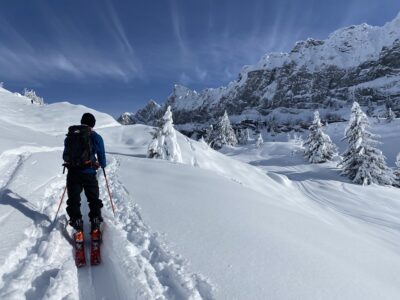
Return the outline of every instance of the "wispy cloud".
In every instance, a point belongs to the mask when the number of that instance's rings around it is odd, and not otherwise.
[[[191,52],[186,44],[184,37],[184,29],[183,21],[179,12],[177,5],[176,0],[170,0],[170,4],[171,20],[172,22],[174,35],[176,39],[180,49],[183,59],[187,59],[191,56]]]
[[[267,27],[261,20],[263,19],[262,12],[263,10],[259,3],[253,7],[253,17],[251,26],[247,33],[239,34],[232,29],[232,25],[228,23],[221,27],[225,29],[219,32],[215,32],[207,36],[207,40],[202,42],[197,52],[200,57],[198,61],[209,62],[204,68],[209,70],[206,79],[211,85],[215,82],[226,82],[236,79],[243,65],[256,63],[264,54],[271,52],[289,51],[294,45],[294,43],[302,37],[303,31],[301,28],[293,30],[296,19],[296,15],[292,13],[290,18],[284,13],[291,10],[286,1],[282,1],[275,9],[274,17],[269,19],[269,24]]]
[[[134,49],[126,35],[124,28],[112,4],[107,1],[107,21],[106,28],[112,28],[112,34],[103,36],[105,40],[103,46],[93,42],[90,33],[83,28],[79,28],[72,21],[60,18],[48,7],[42,7],[44,16],[43,20],[48,24],[49,31],[53,33],[40,41],[30,40],[11,26],[5,19],[0,16],[0,73],[0,78],[25,81],[39,81],[43,79],[50,79],[62,78],[66,76],[81,79],[85,78],[92,79],[106,78],[116,80],[121,80],[127,82],[133,79],[145,77],[140,61],[134,53]],[[104,52],[104,44],[108,46]]]
[[[125,69],[120,65],[112,61],[100,60],[95,59],[87,61],[86,57],[79,57],[69,58],[58,52],[39,53],[19,52],[11,49],[0,47],[0,77],[16,80],[31,81],[39,81],[42,79],[59,79],[65,76],[71,76],[80,79],[84,79],[88,77],[92,78],[104,78],[117,79],[126,81],[130,80],[132,75],[130,71]]]
[[[108,13],[110,17],[111,23],[115,30],[117,34],[118,39],[119,38],[130,54],[133,54],[134,52],[133,48],[126,34],[119,17],[112,3],[108,0],[106,0],[106,4],[108,9]]]

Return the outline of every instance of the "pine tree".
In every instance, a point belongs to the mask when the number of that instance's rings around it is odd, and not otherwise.
[[[309,127],[310,133],[308,138],[304,144],[305,150],[304,154],[310,163],[322,163],[331,160],[337,152],[337,148],[335,144],[334,145],[329,136],[323,132],[323,126],[320,119],[319,112],[315,110],[313,124]]]
[[[249,143],[251,139],[250,135],[250,131],[247,127],[246,132],[247,143]]]
[[[44,105],[44,101],[42,97],[37,96],[35,91],[34,90],[30,90],[25,88],[24,91],[24,96],[30,99],[32,104],[43,105]]]
[[[173,126],[173,120],[172,115],[171,108],[169,105],[164,115],[160,121],[160,126],[154,134],[153,139],[148,148],[148,158],[155,158],[164,159],[176,162],[182,162],[181,150],[177,141],[176,132]]]
[[[390,107],[389,107],[387,111],[387,114],[386,119],[388,123],[392,122],[396,117],[395,113],[394,113]]]
[[[238,142],[234,131],[231,125],[227,112],[225,111],[224,115],[222,117],[219,122],[214,128],[211,134],[209,142],[211,147],[217,150],[221,148],[225,145],[231,146],[235,146]]]
[[[374,106],[371,100],[368,100],[368,105],[366,113],[368,117],[372,117],[374,113]]]
[[[400,187],[400,153],[398,153],[396,159],[396,163],[395,163],[397,167],[397,168],[394,172],[394,178],[393,185],[397,187]]]
[[[348,141],[348,147],[343,154],[343,161],[338,165],[343,167],[342,175],[348,176],[353,182],[358,184],[367,185],[374,183],[384,185],[390,185],[393,181],[393,172],[386,166],[385,157],[381,151],[374,147],[379,143],[373,139],[377,137],[368,131],[369,125],[368,117],[364,113],[357,102],[353,103],[351,117],[349,123],[345,131],[345,135],[344,140]]]
[[[264,141],[260,132],[257,137],[256,144],[256,148],[260,149],[263,145],[264,143]]]
[[[242,145],[247,145],[249,141],[249,133],[248,129],[241,129],[238,131],[238,135],[237,139],[239,144]]]

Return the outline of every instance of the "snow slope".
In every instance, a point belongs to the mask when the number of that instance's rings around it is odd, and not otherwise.
[[[66,221],[64,205],[57,223],[51,225],[65,181],[60,164],[63,136],[68,125],[78,122],[81,114],[89,109],[64,103],[40,107],[27,104],[24,98],[0,90],[0,141],[0,234],[8,240],[0,246],[0,299],[282,299],[397,299],[400,295],[400,258],[398,251],[400,206],[396,203],[399,193],[397,189],[388,187],[358,187],[339,176],[334,164],[312,166],[306,163],[298,152],[298,146],[291,142],[267,142],[261,151],[254,147],[226,149],[226,155],[214,151],[206,145],[178,134],[184,164],[144,158],[153,128],[141,125],[120,126],[106,115],[94,112],[98,118],[99,132],[106,142],[108,163],[107,170],[117,211],[114,219],[108,200],[103,177],[99,176],[106,223],[103,249],[104,263],[100,266],[77,270],[74,265],[68,227],[63,226]],[[15,120],[22,120],[31,126],[23,126]],[[399,136],[388,127],[393,139]]]
[[[170,251],[158,238],[142,220],[138,208],[129,197],[120,200],[125,191],[114,178],[119,164],[117,158],[110,155],[107,169],[115,200],[119,213],[114,220],[109,204],[106,200],[104,214],[107,222],[103,255],[104,262],[100,267],[77,270],[74,264],[70,236],[70,229],[66,227],[65,205],[57,222],[53,223],[57,205],[65,184],[65,175],[61,174],[61,159],[62,143],[67,126],[78,123],[82,113],[94,110],[64,103],[41,107],[32,105],[26,98],[15,95],[5,90],[0,90],[0,125],[4,130],[0,138],[1,157],[0,166],[1,171],[0,182],[0,232],[7,242],[0,247],[0,299],[7,299],[188,299],[211,298],[212,289],[207,280],[201,276],[185,270],[185,261]],[[110,116],[95,112],[99,128],[114,127],[116,131],[120,126]],[[107,200],[104,179],[100,178],[102,199]]]

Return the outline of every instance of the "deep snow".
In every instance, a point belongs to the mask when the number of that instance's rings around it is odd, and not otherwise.
[[[149,160],[145,156],[153,128],[141,125],[121,126],[108,115],[66,103],[43,106],[31,105],[27,99],[0,88],[0,233],[8,242],[0,244],[0,299],[9,299],[220,299],[397,299],[400,295],[400,257],[398,253],[400,220],[399,190],[393,187],[357,186],[340,176],[335,162],[310,166],[302,156],[300,147],[293,141],[285,142],[283,136],[273,139],[266,136],[262,150],[252,144],[242,147],[223,149],[224,155],[199,142],[177,135],[182,154],[183,164],[159,160]],[[68,237],[70,229],[63,226],[66,221],[64,205],[56,225],[51,225],[65,182],[65,175],[61,174],[61,155],[63,138],[67,127],[78,122],[82,112],[93,111],[97,118],[98,131],[106,141],[108,164],[107,170],[117,211],[114,219],[108,200],[103,177],[99,176],[106,223],[103,250],[104,263],[98,267],[76,270]],[[398,119],[394,123],[376,125],[376,131],[382,134],[382,148],[392,166],[398,150],[399,124]],[[338,146],[345,124],[331,124],[327,131]]]

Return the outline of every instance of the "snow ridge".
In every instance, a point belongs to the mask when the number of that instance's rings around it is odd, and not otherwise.
[[[381,27],[377,26],[372,26],[365,23],[335,30],[326,40],[317,40],[310,38],[305,41],[297,42],[291,53],[276,53],[266,54],[256,65],[246,67],[246,71],[264,69],[270,70],[274,68],[281,67],[285,64],[293,61],[299,66],[306,66],[310,70],[316,70],[323,66],[330,65],[334,65],[341,68],[348,68],[357,66],[363,62],[370,60],[377,59],[382,48],[392,46],[396,39],[400,39],[400,32],[398,29],[400,25],[400,12],[395,19]]]
[[[125,245],[132,244],[131,248],[124,246],[132,252],[127,254],[126,259],[123,263],[123,268],[132,275],[140,279],[145,293],[152,298],[163,299],[213,299],[213,287],[204,277],[198,274],[190,273],[185,270],[185,261],[174,253],[169,251],[165,243],[161,241],[157,233],[152,233],[142,220],[139,207],[132,201],[128,191],[123,186],[118,179],[118,167],[120,163],[119,158],[113,157],[112,163],[108,168],[108,178],[113,189],[113,197],[117,210],[116,219],[113,223],[114,230],[118,230],[126,240]],[[133,261],[142,269],[142,276],[137,276],[137,270],[131,266]],[[101,191],[102,198],[106,200],[107,192],[103,183]],[[110,203],[105,204],[107,210],[111,210]],[[113,241],[118,245],[117,241]]]

